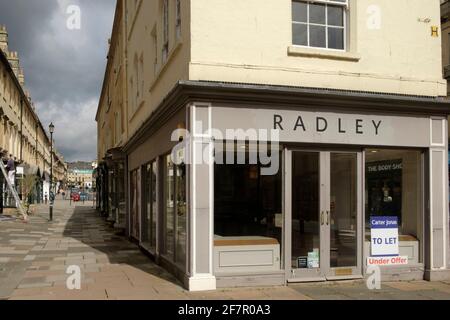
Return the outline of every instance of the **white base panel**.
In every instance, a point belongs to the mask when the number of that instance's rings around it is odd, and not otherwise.
[[[189,291],[195,292],[202,291],[213,291],[217,289],[216,278],[212,275],[208,274],[202,275],[204,274],[198,274],[193,277],[189,278],[188,283],[188,287]]]

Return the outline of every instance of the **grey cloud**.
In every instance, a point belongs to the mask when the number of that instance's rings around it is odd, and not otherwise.
[[[45,126],[52,121],[64,131],[56,131],[55,138],[59,152],[63,153],[67,160],[93,160],[96,155],[96,130],[95,115],[106,63],[107,47],[107,40],[110,36],[114,14],[115,2],[114,0],[0,0],[0,24],[7,25],[10,36],[10,49],[19,52],[21,63],[25,73],[26,87],[30,91],[42,122]],[[66,28],[67,15],[65,9],[72,4],[80,5],[82,16],[81,30],[72,31]]]

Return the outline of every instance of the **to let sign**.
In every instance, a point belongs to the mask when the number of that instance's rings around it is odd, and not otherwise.
[[[398,221],[398,217],[371,217],[371,257],[380,257],[399,256],[399,250]]]

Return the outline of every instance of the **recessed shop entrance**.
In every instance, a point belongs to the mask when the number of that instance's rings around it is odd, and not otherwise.
[[[286,228],[285,237],[286,249],[285,262],[288,281],[320,281],[359,278],[362,274],[362,153],[357,151],[330,151],[285,150],[285,161],[286,175],[285,196]]]

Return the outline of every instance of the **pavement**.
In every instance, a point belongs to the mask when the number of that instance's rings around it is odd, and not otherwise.
[[[317,300],[398,300],[450,300],[450,281],[432,283],[424,281],[383,283],[381,290],[368,290],[364,281],[354,281],[302,284],[278,287],[258,288],[238,288],[222,289],[212,292],[191,293],[184,290],[179,282],[170,274],[152,262],[138,247],[116,232],[93,208],[91,203],[72,205],[67,201],[58,200],[55,205],[53,222],[48,222],[48,206],[39,206],[27,224],[19,220],[11,221],[0,221],[0,299],[23,300]],[[81,271],[81,290],[69,290],[66,283],[69,276],[66,272],[69,266],[78,266]]]

